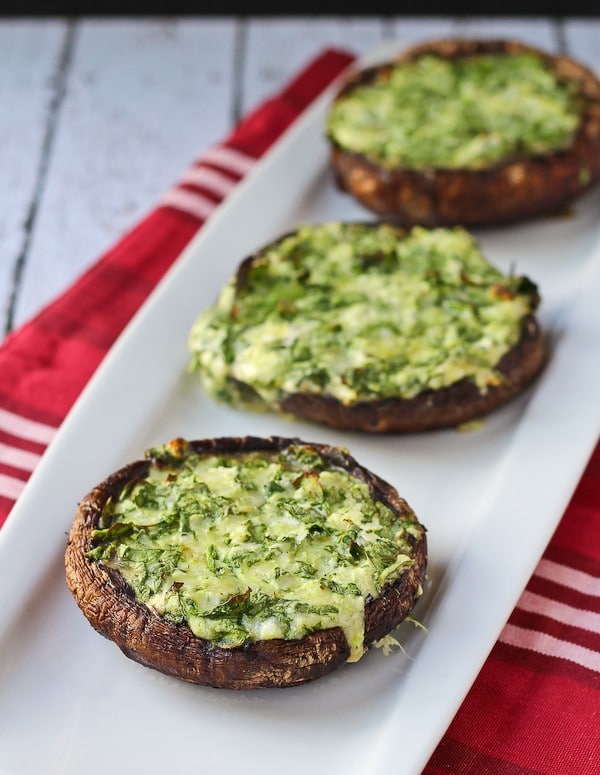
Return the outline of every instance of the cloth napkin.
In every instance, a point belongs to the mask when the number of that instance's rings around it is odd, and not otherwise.
[[[178,255],[218,205],[309,104],[352,60],[350,53],[330,49],[314,60],[283,90],[244,119],[221,144],[205,153],[164,197],[157,207],[62,295],[24,326],[9,335],[0,349],[0,521],[1,525],[54,433],[109,347]],[[598,446],[552,540],[485,665],[426,768],[427,775],[504,773],[508,775],[543,773],[555,775],[590,775],[600,772],[600,450]]]

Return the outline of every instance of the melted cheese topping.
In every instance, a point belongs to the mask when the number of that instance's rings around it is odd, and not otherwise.
[[[425,390],[442,388],[467,377],[483,390],[502,379],[495,368],[502,357],[519,340],[523,318],[535,308],[538,299],[535,286],[522,277],[506,277],[484,260],[474,239],[464,229],[414,229],[407,234],[391,226],[336,223],[305,227],[266,249],[254,259],[241,285],[233,277],[214,306],[201,314],[190,333],[191,367],[199,372],[207,389],[217,398],[234,404],[278,406],[290,393],[327,393],[345,404],[396,396],[410,398]]]
[[[334,102],[328,117],[328,135],[335,143],[347,150],[365,155],[385,167],[472,169],[487,167],[512,157],[561,150],[570,144],[580,120],[582,101],[577,95],[574,83],[559,82],[542,58],[532,53],[473,56],[449,60],[431,54],[394,67],[388,75],[382,75],[372,83],[357,86]]]
[[[186,622],[195,634],[226,648],[274,638],[298,639],[313,631],[341,626],[350,647],[350,662],[360,658],[364,650],[364,608],[367,597],[376,597],[412,564],[409,536],[420,537],[424,531],[410,511],[402,518],[373,496],[364,481],[324,461],[311,445],[293,445],[281,452],[251,452],[232,455],[190,454],[179,442],[151,451],[157,461],[144,479],[134,481],[105,508],[100,526],[94,533],[91,557],[118,571],[133,589],[137,597],[162,616],[175,623]]]

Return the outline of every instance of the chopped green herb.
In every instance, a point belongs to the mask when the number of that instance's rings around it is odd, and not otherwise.
[[[173,623],[187,623],[195,634],[226,648],[272,638],[296,639],[323,627],[343,626],[355,660],[363,651],[365,599],[379,595],[385,586],[396,578],[409,553],[408,530],[417,524],[412,514],[402,518],[373,496],[365,481],[325,461],[312,446],[295,444],[278,453],[239,453],[226,458],[205,453],[166,457],[150,465],[147,476],[112,499],[102,519],[105,527],[95,530],[89,557],[119,571],[140,600]]]
[[[252,408],[277,407],[291,394],[329,394],[345,404],[396,397],[410,398],[426,390],[443,388],[463,379],[472,380],[481,390],[498,381],[496,366],[506,352],[518,342],[524,317],[536,309],[539,299],[536,286],[527,278],[503,274],[485,260],[474,238],[462,229],[414,229],[407,233],[388,225],[346,224],[334,223],[304,227],[263,251],[247,269],[242,287],[232,278],[215,305],[200,316],[190,333],[191,367],[198,372],[205,386],[217,399]],[[295,302],[282,317],[282,305],[292,293]],[[300,297],[294,290],[299,283],[305,289]]]
[[[354,87],[334,102],[328,117],[328,135],[335,143],[347,150],[363,154],[385,167],[472,169],[484,168],[523,154],[542,154],[563,149],[571,142],[580,120],[583,103],[573,83],[560,81],[540,56],[528,52],[517,54],[489,54],[449,59],[434,55],[426,55],[391,68],[388,75]]]

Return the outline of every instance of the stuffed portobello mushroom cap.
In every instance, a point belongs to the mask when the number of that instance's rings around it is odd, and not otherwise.
[[[331,146],[331,165],[338,185],[376,214],[404,225],[490,225],[513,222],[562,210],[600,179],[600,82],[591,71],[566,56],[555,56],[515,41],[446,39],[419,45],[408,50],[396,60],[362,70],[349,77],[332,104],[326,132]]]
[[[216,304],[201,314],[190,333],[191,364],[214,399],[245,408],[270,409],[336,428],[373,432],[416,432],[458,425],[482,416],[519,393],[537,375],[544,361],[543,337],[534,313],[540,299],[535,285],[524,276],[504,275],[485,260],[475,239],[463,229],[405,229],[387,224],[331,223],[303,226],[245,260],[221,294]]]
[[[348,661],[357,661],[373,643],[385,638],[410,612],[423,590],[427,556],[425,530],[397,490],[356,462],[344,449],[292,439],[243,437],[194,441],[174,440],[109,476],[81,501],[68,540],[65,558],[67,582],[81,611],[96,630],[117,644],[132,660],[192,683],[231,689],[287,687],[317,679]]]

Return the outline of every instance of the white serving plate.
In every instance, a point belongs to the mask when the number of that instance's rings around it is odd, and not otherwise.
[[[0,773],[8,775],[187,772],[193,770],[299,775],[309,772],[353,775],[421,772],[481,667],[557,525],[597,439],[600,426],[600,227],[600,190],[585,197],[572,216],[479,233],[485,252],[499,267],[529,274],[539,284],[544,300],[539,316],[549,335],[550,363],[532,390],[488,418],[481,429],[472,432],[442,431],[420,436],[373,436],[340,432],[273,416],[248,414],[213,404],[187,372],[187,333],[198,312],[209,304],[242,258],[258,246],[303,221],[367,217],[364,211],[334,189],[326,168],[327,150],[321,133],[330,91],[303,116],[208,222],[116,344],[59,431],[0,534]],[[152,446],[179,435],[195,438],[241,434],[290,435],[344,445],[363,463],[396,486],[428,527],[430,552],[429,583],[415,614],[428,628],[428,634],[406,622],[397,631],[405,650],[386,657],[378,650],[314,683],[298,688],[241,693],[191,686],[137,665],[92,630],[73,602],[65,584],[62,562],[65,540],[78,500],[106,475]]]

